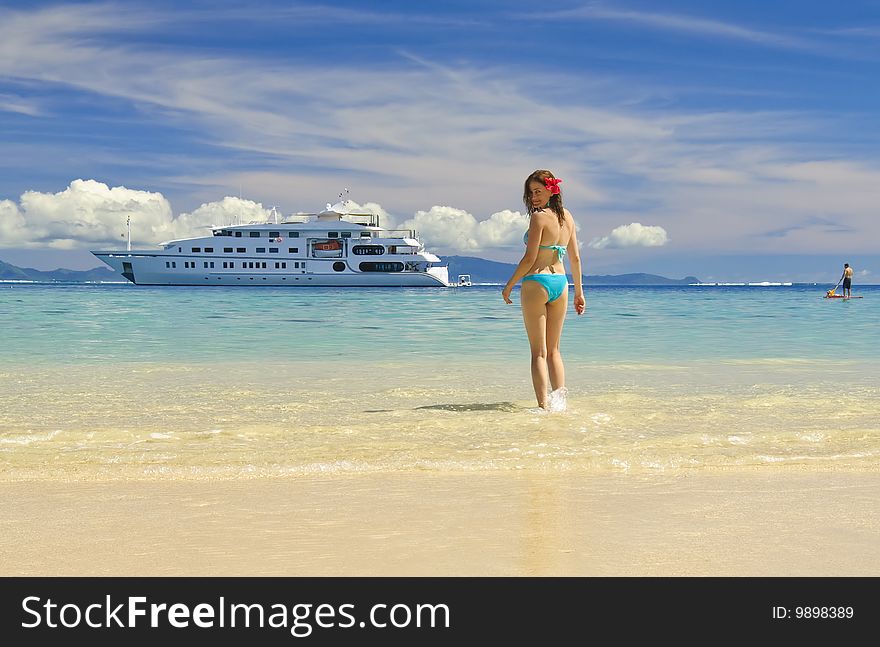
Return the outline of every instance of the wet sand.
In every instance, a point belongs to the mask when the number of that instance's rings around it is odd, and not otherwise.
[[[585,476],[574,473],[513,472],[440,474],[425,472],[227,481],[18,482],[0,484],[0,576],[693,576],[879,576],[880,568],[880,474],[783,471],[681,473],[675,476]]]

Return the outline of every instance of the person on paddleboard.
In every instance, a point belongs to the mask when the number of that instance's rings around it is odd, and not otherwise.
[[[848,263],[844,263],[844,269],[843,274],[841,278],[843,285],[844,298],[848,298],[851,297],[851,288],[852,282],[853,270]]]

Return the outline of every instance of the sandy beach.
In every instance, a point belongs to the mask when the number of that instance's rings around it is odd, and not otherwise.
[[[586,476],[574,473],[412,473],[320,476],[242,481],[17,482],[0,484],[0,576],[733,576],[880,576],[880,474],[756,470],[667,476]]]

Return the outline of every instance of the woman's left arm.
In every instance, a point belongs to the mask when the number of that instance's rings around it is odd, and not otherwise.
[[[502,297],[507,304],[513,303],[510,297],[513,288],[519,280],[525,276],[536,261],[540,245],[543,226],[538,215],[534,213],[530,220],[530,224],[528,232],[528,237],[526,249],[522,258],[502,291]]]

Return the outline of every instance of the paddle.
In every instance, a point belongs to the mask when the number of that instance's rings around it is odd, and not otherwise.
[[[835,292],[837,288],[840,284],[841,283],[842,277],[841,278],[837,283],[831,290],[826,293],[826,296],[829,297],[834,296]]]

